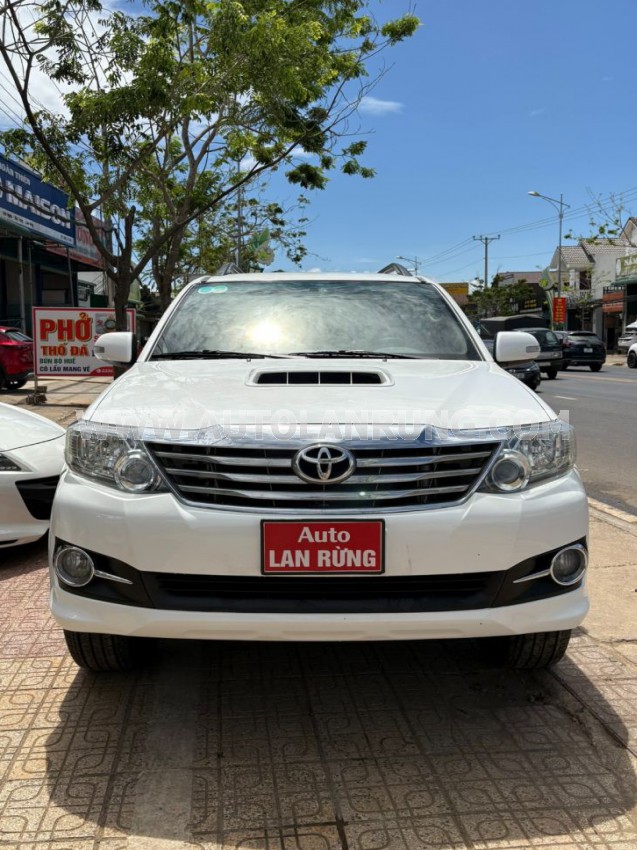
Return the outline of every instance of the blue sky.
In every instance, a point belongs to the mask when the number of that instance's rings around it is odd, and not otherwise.
[[[483,271],[483,246],[479,243],[465,244],[442,257],[436,256],[475,235],[502,233],[501,239],[490,246],[490,275],[499,270],[530,270],[546,266],[558,239],[557,215],[549,204],[526,194],[531,189],[566,201],[577,215],[565,220],[565,229],[587,234],[591,196],[625,193],[625,206],[637,214],[637,176],[634,172],[636,122],[633,111],[635,74],[634,34],[637,28],[637,5],[613,0],[602,4],[588,0],[536,0],[530,4],[505,0],[419,0],[414,9],[424,24],[413,38],[384,55],[393,64],[371,95],[382,103],[361,115],[362,127],[370,133],[366,162],[379,172],[373,181],[336,175],[323,193],[311,192],[309,248],[315,255],[305,261],[304,269],[373,271],[399,254],[421,257],[423,271],[442,281],[469,280]],[[410,7],[402,0],[371,3],[380,16],[395,16]],[[505,231],[546,219],[544,226],[509,234]],[[271,189],[294,196],[276,179]]]
[[[416,36],[382,55],[387,71],[360,110],[361,129],[369,144],[364,163],[378,170],[373,181],[333,174],[326,191],[309,193],[311,222],[306,242],[310,253],[302,268],[330,271],[374,271],[400,254],[420,259],[422,272],[442,281],[470,280],[483,273],[483,246],[471,236],[502,234],[490,247],[489,275],[506,270],[533,270],[546,267],[557,244],[557,216],[550,204],[526,194],[532,189],[558,199],[561,192],[567,205],[565,231],[588,234],[592,197],[622,196],[627,214],[637,212],[637,177],[633,168],[637,123],[633,110],[637,4],[624,0],[536,0],[526,3],[513,0],[370,0],[370,8],[381,20],[414,10],[423,23]],[[280,173],[274,176],[266,196],[292,205],[297,194]],[[47,104],[59,99],[58,91],[44,84],[38,96]],[[16,111],[16,102],[5,99],[3,110]],[[271,269],[290,265],[278,256]],[[12,117],[3,111],[0,127]]]

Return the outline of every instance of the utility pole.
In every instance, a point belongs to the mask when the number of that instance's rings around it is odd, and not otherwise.
[[[480,235],[481,236],[472,236],[473,240],[482,242],[484,245],[484,285],[486,290],[488,284],[488,246],[490,242],[500,239],[500,235],[493,237],[484,236]]]

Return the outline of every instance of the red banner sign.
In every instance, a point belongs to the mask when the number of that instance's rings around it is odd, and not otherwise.
[[[553,320],[555,324],[561,324],[565,323],[567,314],[567,299],[564,297],[555,297],[553,300]]]

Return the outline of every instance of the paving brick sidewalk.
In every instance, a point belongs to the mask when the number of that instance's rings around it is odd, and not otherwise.
[[[565,660],[550,674],[501,671],[490,663],[486,645],[470,641],[379,644],[279,644],[160,642],[151,666],[137,673],[96,676],[78,671],[66,655],[61,635],[48,614],[45,545],[2,554],[0,609],[0,844],[6,850],[240,850],[529,850],[635,850],[637,846],[637,535],[597,518],[592,523],[591,613]]]

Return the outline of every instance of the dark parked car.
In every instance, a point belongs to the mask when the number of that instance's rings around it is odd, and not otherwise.
[[[28,377],[33,371],[33,361],[34,353],[32,340],[16,328],[0,327],[0,389],[18,389],[26,383]]]
[[[606,350],[604,344],[595,333],[588,331],[567,331],[562,339],[563,353],[563,370],[571,366],[587,366],[594,372],[600,371],[606,359]]]
[[[540,345],[541,350],[535,361],[538,365],[541,371],[546,374],[549,379],[556,378],[558,371],[563,368],[563,353],[562,342],[555,332],[546,328],[538,327],[520,328],[525,332],[532,334],[537,340]]]
[[[532,389],[536,390],[541,382],[541,375],[540,368],[535,360],[511,364],[503,368],[516,377]],[[494,346],[494,338],[484,338],[483,342],[491,354],[493,354]]]

